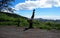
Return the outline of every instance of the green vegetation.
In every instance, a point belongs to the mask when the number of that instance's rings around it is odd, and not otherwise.
[[[17,25],[19,20],[20,22],[20,26],[27,26],[28,25],[27,18],[26,18],[22,16],[16,15],[18,14],[10,13],[0,12],[0,26],[3,25]]]
[[[49,30],[54,29],[60,30],[60,22],[58,22],[48,21],[44,22],[35,20],[34,25],[35,28],[45,29]]]
[[[20,21],[20,22],[19,26],[22,27],[28,27],[29,25],[28,20],[27,22],[28,18],[22,16],[12,13],[10,13],[0,12],[0,26],[7,26],[5,25],[12,26],[12,25],[17,26],[18,25],[18,21]],[[54,29],[60,30],[60,22],[48,21],[44,22],[36,20],[33,20],[33,27],[36,28],[45,29],[49,30]]]

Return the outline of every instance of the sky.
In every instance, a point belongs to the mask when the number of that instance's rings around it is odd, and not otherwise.
[[[33,18],[37,18],[50,19],[60,19],[60,0],[15,0],[15,2],[13,4],[15,5],[13,6],[16,11],[15,12],[15,13],[25,17],[30,18],[32,14],[34,8],[35,10],[35,17]]]

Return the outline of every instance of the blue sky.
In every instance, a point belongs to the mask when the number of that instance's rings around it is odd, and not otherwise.
[[[50,19],[60,19],[60,0],[53,0],[55,1],[49,0],[31,0],[33,1],[29,0],[15,0],[14,7],[16,9],[15,13],[16,13],[23,16],[30,18],[32,14],[32,10],[35,9],[36,10],[35,13],[35,18],[39,18]],[[46,1],[47,1],[47,2],[46,3]]]

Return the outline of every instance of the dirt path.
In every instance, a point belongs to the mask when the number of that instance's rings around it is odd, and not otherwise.
[[[48,30],[36,29],[31,29],[24,31],[23,30],[24,28],[17,27],[13,26],[6,26],[4,27],[0,27],[0,38],[60,38],[60,31],[58,30],[52,30],[48,31]]]

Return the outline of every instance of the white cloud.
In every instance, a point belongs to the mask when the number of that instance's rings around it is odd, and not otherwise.
[[[11,13],[15,12],[15,8],[11,7],[9,11],[9,9],[3,9],[0,11],[4,12]]]
[[[53,6],[56,7],[60,7],[60,0],[34,0],[36,1],[32,0],[33,1],[29,0],[26,0],[26,1],[22,3],[18,3],[15,7],[16,10],[22,10],[20,9],[31,10],[37,8],[52,8]]]
[[[2,12],[6,12],[11,13],[9,10],[1,10]]]

